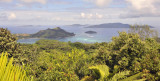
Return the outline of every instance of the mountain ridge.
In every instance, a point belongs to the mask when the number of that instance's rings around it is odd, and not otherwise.
[[[92,25],[84,28],[130,28],[130,25],[129,24],[117,23],[104,23],[104,24]],[[153,28],[155,27],[151,26],[149,27]]]

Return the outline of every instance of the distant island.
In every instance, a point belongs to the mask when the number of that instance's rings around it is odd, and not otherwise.
[[[88,25],[75,24],[71,24],[73,25],[68,25],[66,26],[77,27],[83,27]]]
[[[51,29],[49,28],[45,30],[42,30],[34,34],[15,34],[19,39],[24,38],[47,38],[52,39],[63,38],[72,36],[76,36],[74,35],[76,34],[68,32],[64,30],[59,27],[58,27]]]
[[[87,31],[84,33],[91,34],[96,34],[98,32],[94,31]]]
[[[86,27],[84,28],[130,28],[130,25],[129,24],[117,23],[104,23],[106,24],[93,25]],[[155,28],[151,26],[150,26],[150,28]]]

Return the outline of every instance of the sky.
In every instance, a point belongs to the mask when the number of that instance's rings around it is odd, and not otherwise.
[[[128,24],[148,24],[156,27],[160,26],[160,0],[0,0],[0,25],[61,25],[82,24],[93,24],[112,23],[116,23],[118,22]]]

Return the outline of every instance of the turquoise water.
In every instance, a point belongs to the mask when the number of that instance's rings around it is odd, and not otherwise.
[[[52,40],[57,40],[65,42],[71,41],[72,42],[77,42],[88,43],[103,42],[108,42],[112,40],[110,39],[114,36],[118,36],[118,31],[128,31],[128,28],[92,28],[76,27],[60,27],[63,29],[69,32],[72,32],[76,34],[75,36],[71,37],[69,37],[61,39],[54,39]],[[30,44],[34,43],[38,40],[41,40],[39,39],[33,38],[35,39],[19,39],[18,42],[21,43],[30,43]],[[33,30],[28,32],[32,33],[30,32],[34,33],[42,29],[52,28],[54,27],[49,27],[45,28],[41,27],[40,29],[32,28],[36,30],[34,32]],[[87,31],[95,31],[98,33],[94,34],[90,34],[84,33]],[[25,32],[27,32],[26,30]]]

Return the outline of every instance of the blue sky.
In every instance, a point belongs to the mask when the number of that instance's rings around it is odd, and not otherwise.
[[[160,20],[160,0],[0,0],[0,25],[60,25],[81,24],[92,24],[111,23],[118,22],[130,24],[147,24],[155,26],[160,26],[159,22]]]

